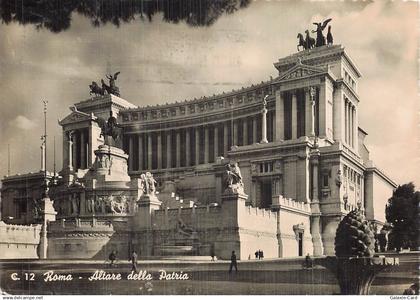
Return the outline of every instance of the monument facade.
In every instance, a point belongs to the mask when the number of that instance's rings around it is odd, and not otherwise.
[[[128,254],[134,249],[142,257],[177,255],[214,255],[228,260],[233,249],[241,260],[247,258],[260,248],[266,257],[284,257],[310,255],[333,255],[335,233],[341,218],[360,203],[370,221],[383,226],[385,204],[396,184],[371,162],[364,140],[367,134],[358,125],[359,102],[358,87],[361,73],[342,45],[327,44],[304,50],[278,60],[274,65],[278,72],[278,77],[248,87],[208,97],[163,105],[140,107],[116,95],[120,93],[114,78],[111,91],[99,90],[94,97],[74,104],[71,113],[59,122],[63,130],[63,164],[59,179],[49,190],[57,213],[56,220],[48,224],[48,256],[52,258],[104,258],[113,250]]]

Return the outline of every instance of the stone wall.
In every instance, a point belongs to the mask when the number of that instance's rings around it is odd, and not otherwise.
[[[392,197],[393,191],[396,186],[385,177],[379,170],[375,168],[370,168],[372,169],[367,169],[365,177],[365,204],[366,216],[368,220],[374,220],[379,223],[382,224],[386,222],[385,213],[385,206],[389,198]]]
[[[0,259],[33,258],[38,258],[38,254],[37,252],[40,239],[41,225],[31,225],[27,226],[19,225],[6,224],[0,220]]]
[[[295,200],[279,197],[274,200],[279,209],[278,215],[279,237],[279,250],[278,257],[295,257],[299,255],[299,249],[298,234],[300,231],[303,235],[303,245],[302,254],[303,256],[309,253],[311,256],[313,253],[313,246],[310,228],[310,208],[308,203],[293,201]]]
[[[261,209],[245,205],[245,200],[233,200],[223,202],[221,206],[213,206],[186,208],[155,210],[152,220],[155,245],[165,245],[174,244],[176,239],[180,241],[178,233],[179,224],[179,220],[197,233],[198,241],[200,245],[200,255],[210,255],[213,250],[218,258],[230,259],[231,251],[235,251],[239,259],[248,259],[249,256],[253,257],[255,251],[259,249],[264,250],[264,257],[278,257],[277,228],[277,213],[269,210]]]
[[[262,250],[265,258],[271,258],[278,257],[277,225],[277,212],[273,212],[269,210],[257,208],[254,207],[241,205],[239,208],[239,220],[240,248],[240,257],[242,260],[255,257],[254,254],[256,250]]]
[[[88,220],[66,220],[62,219],[51,223],[48,228],[48,258],[87,258],[106,259],[112,250],[118,251],[125,259],[128,255],[127,245],[129,244],[127,235],[123,240],[110,222],[98,221],[96,219]]]

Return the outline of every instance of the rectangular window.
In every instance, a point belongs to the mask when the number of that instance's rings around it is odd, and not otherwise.
[[[328,174],[324,174],[326,175],[323,175],[323,187],[328,187],[329,185],[329,178]]]

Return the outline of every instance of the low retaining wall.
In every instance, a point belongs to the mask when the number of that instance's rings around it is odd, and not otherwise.
[[[38,258],[38,254],[37,252],[40,239],[41,225],[34,225],[30,226],[7,224],[1,221],[0,222],[0,259],[21,258]]]

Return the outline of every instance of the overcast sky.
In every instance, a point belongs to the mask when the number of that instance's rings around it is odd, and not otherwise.
[[[312,22],[331,17],[334,42],[344,46],[363,73],[359,92],[361,99],[359,111],[360,125],[369,134],[366,143],[376,164],[398,183],[413,181],[420,187],[419,156],[419,134],[417,85],[417,3],[397,1],[387,3],[383,1],[368,4],[364,2],[344,2],[255,1],[247,8],[232,15],[221,17],[212,27],[194,28],[181,24],[176,25],[161,22],[158,14],[151,23],[138,20],[118,27],[110,25],[94,29],[86,19],[74,13],[71,29],[57,34],[44,30],[38,31],[31,25],[25,26],[0,24],[0,142],[0,177],[7,175],[7,144],[11,144],[11,174],[40,170],[40,138],[43,128],[42,99],[48,100],[49,161],[48,168],[52,171],[52,136],[56,136],[58,170],[61,169],[62,128],[56,123],[70,112],[68,108],[71,104],[88,98],[90,81],[100,81],[106,72],[122,71],[117,81],[123,98],[135,104],[142,105],[170,102],[210,95],[266,80],[277,75],[273,63],[279,59],[296,51],[296,34],[313,27]]]

